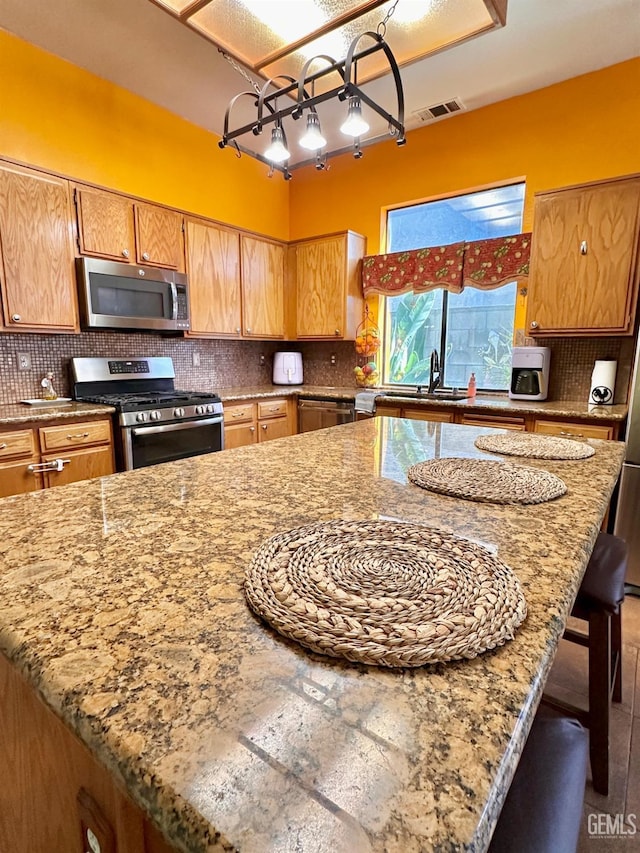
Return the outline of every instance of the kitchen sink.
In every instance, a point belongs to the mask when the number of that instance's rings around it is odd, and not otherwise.
[[[431,392],[414,390],[381,390],[380,396],[420,400],[430,400],[457,401],[467,399],[469,395],[465,390],[453,389],[451,390],[443,390]]]

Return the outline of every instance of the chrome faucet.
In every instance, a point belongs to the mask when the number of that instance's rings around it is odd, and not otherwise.
[[[438,351],[434,348],[431,353],[430,358],[428,393],[430,394],[434,393],[435,389],[440,385],[440,368]]]

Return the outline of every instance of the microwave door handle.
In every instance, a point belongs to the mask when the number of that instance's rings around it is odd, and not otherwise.
[[[175,282],[170,282],[171,291],[172,297],[172,320],[177,320],[178,310],[178,305],[177,288]]]

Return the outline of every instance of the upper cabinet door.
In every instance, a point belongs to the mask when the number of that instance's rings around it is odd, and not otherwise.
[[[129,198],[112,193],[76,186],[75,194],[77,211],[79,246],[81,254],[128,262],[136,262],[135,248],[133,202]]]
[[[243,304],[243,334],[248,337],[265,338],[284,338],[284,306],[285,250],[283,245],[243,235],[241,239],[242,247],[241,275]]]
[[[74,265],[73,222],[68,181],[33,170],[7,164],[0,166],[0,210],[1,282],[5,326],[12,330],[69,332],[79,330]]]
[[[189,279],[189,291],[191,315],[191,328],[187,335],[217,337],[221,336],[240,337],[241,331],[240,238],[238,232],[218,227],[196,220],[189,219],[186,224],[187,250],[187,268]]]
[[[365,251],[366,239],[352,231],[297,243],[294,249],[295,278],[296,282],[296,329],[298,338],[330,338],[355,339],[356,330],[363,317],[363,302],[360,263]]]
[[[136,234],[137,256],[137,263],[181,270],[184,268],[183,216],[178,212],[153,205],[139,203],[135,203],[134,208]]]
[[[556,335],[599,335],[632,334],[638,284],[636,264],[640,207],[640,177],[632,177],[536,195],[527,310],[527,333],[533,336]]]

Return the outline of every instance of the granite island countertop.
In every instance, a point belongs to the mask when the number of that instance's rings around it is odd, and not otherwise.
[[[390,396],[385,396],[385,389],[368,389],[349,387],[303,385],[296,386],[282,385],[231,387],[215,389],[224,402],[230,402],[268,397],[289,396],[339,400],[354,400],[357,393],[364,391],[378,391],[377,402],[389,404],[422,407],[443,407],[491,414],[516,415],[520,414],[585,419],[597,421],[601,420],[622,422],[628,414],[628,406],[624,404],[604,406],[595,406],[582,401],[571,400],[559,401],[542,401],[512,400],[506,395],[493,395],[481,393],[474,398],[467,398],[459,401]]]
[[[559,475],[569,487],[565,496],[544,504],[521,507],[481,504],[433,494],[406,482],[407,465],[424,458],[451,455],[492,458],[474,448],[474,437],[496,430],[391,418],[377,418],[1,500],[0,522],[0,647],[43,699],[123,785],[177,849],[187,851],[300,851],[304,853],[425,853],[430,850],[485,850],[516,766],[570,608],[621,467],[622,443],[592,440],[596,455],[580,462],[526,462]],[[484,544],[512,568],[523,585],[529,615],[511,642],[476,659],[409,670],[384,670],[318,656],[277,635],[249,612],[242,593],[243,572],[263,539],[300,525],[338,518],[351,520],[385,518],[429,524]]]

